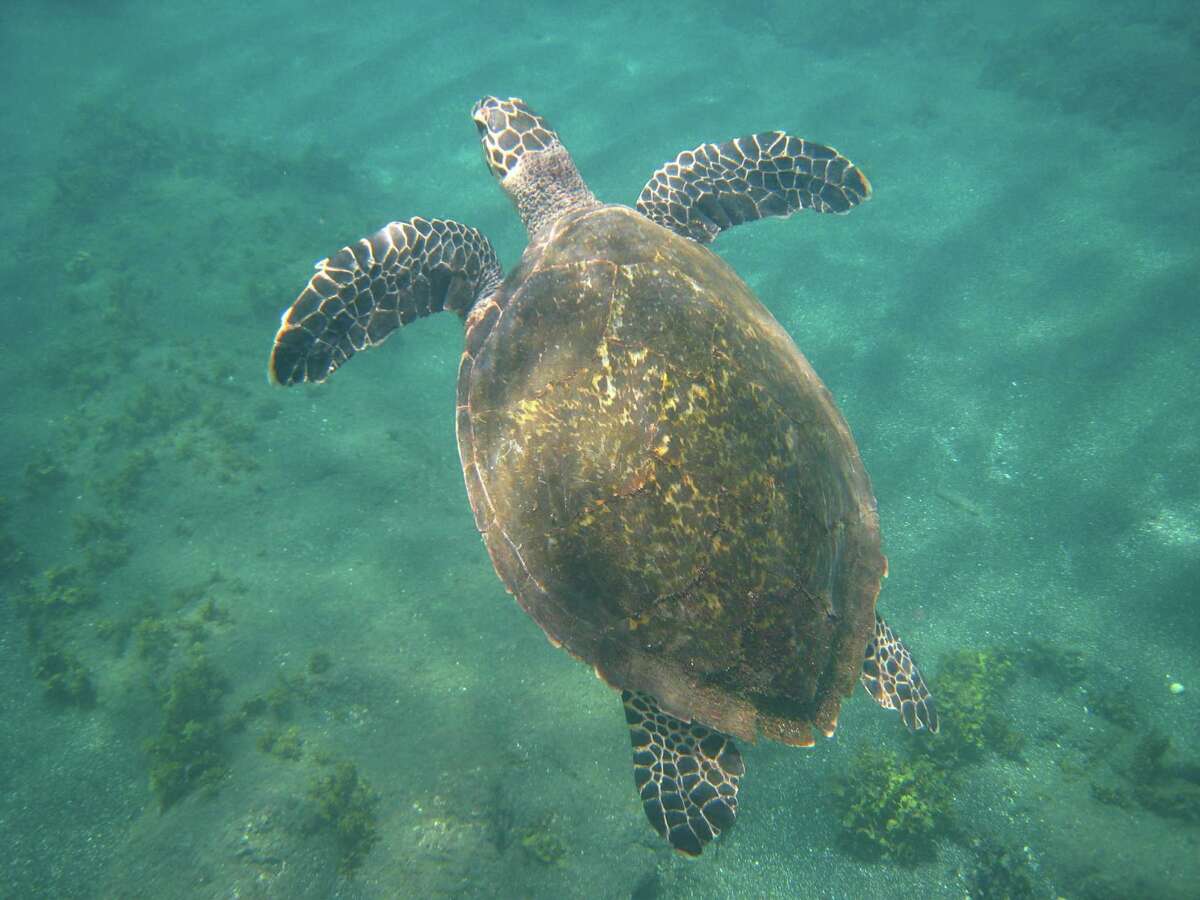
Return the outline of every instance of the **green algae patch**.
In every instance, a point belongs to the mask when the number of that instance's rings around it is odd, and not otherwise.
[[[63,485],[67,479],[67,471],[61,460],[46,449],[41,449],[34,454],[23,470],[23,482],[27,493],[36,496],[49,492]]]
[[[520,839],[520,844],[527,855],[540,864],[548,866],[560,865],[566,854],[566,847],[554,828],[552,818],[548,818],[538,825],[523,830]]]
[[[1063,691],[1077,688],[1085,682],[1094,666],[1084,652],[1074,647],[1060,645],[1051,641],[1033,637],[1018,652],[1021,664],[1028,673],[1044,680]]]
[[[294,712],[294,704],[297,700],[308,702],[313,699],[313,690],[307,682],[303,673],[296,672],[290,675],[277,674],[276,684],[263,696],[268,708],[276,720],[290,720]]]
[[[41,645],[34,663],[34,675],[43,685],[47,699],[59,705],[92,708],[96,701],[96,691],[89,672],[76,655],[64,648],[50,645]]]
[[[1047,894],[1040,891],[1036,875],[1036,866],[1028,846],[1001,843],[992,839],[978,839],[972,842],[975,851],[976,861],[967,878],[970,898],[1002,898],[1006,900],[1030,900]]]
[[[155,614],[144,617],[133,626],[133,634],[138,657],[156,671],[163,669],[167,664],[175,644],[175,640],[170,628],[161,616]]]
[[[309,833],[326,832],[333,834],[339,853],[338,871],[345,875],[352,875],[361,865],[370,851],[379,840],[377,810],[380,798],[359,773],[355,764],[347,761],[335,763],[333,772],[319,777],[309,784],[308,796],[316,805],[316,809],[308,824]]]
[[[982,759],[990,751],[1011,758],[1018,758],[1025,743],[1025,736],[1011,727],[1008,697],[1015,675],[1013,658],[1005,650],[993,647],[984,649],[962,649],[944,659],[934,683],[934,694],[939,713],[940,731],[935,737],[916,743],[922,752],[940,764],[951,768]]]
[[[837,781],[834,788],[844,841],[856,855],[870,859],[889,859],[902,864],[912,864],[934,857],[936,839],[949,833],[952,820],[952,790],[944,770],[925,758],[901,759],[895,752],[867,749],[856,757],[848,772]]]
[[[332,658],[328,652],[321,650],[317,650],[312,653],[309,659],[308,670],[311,675],[322,675],[327,673],[332,667]]]
[[[297,726],[292,726],[283,731],[271,726],[258,737],[256,744],[259,750],[282,759],[291,760],[299,760],[303,754],[304,741],[301,737]]]
[[[1134,749],[1126,774],[1133,787],[1133,795],[1142,806],[1155,814],[1193,824],[1200,823],[1200,762],[1175,758],[1171,755],[1172,741],[1165,735],[1155,731],[1144,737]]]
[[[96,605],[99,600],[99,595],[91,581],[84,578],[79,568],[71,565],[53,567],[44,571],[41,576],[26,583],[24,592],[17,596],[16,609],[33,627],[43,625],[47,620],[67,616]]]
[[[229,687],[226,680],[203,655],[193,654],[186,664],[173,675],[163,699],[164,721],[159,735],[145,743],[150,759],[150,785],[163,811],[195,789],[213,792],[228,773],[228,758],[221,719],[221,702]]]
[[[28,572],[30,568],[30,558],[27,550],[21,545],[6,531],[0,531],[0,581],[5,581],[9,579],[21,576]]]

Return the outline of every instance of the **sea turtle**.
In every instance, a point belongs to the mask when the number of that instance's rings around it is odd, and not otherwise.
[[[843,214],[871,196],[863,172],[835,150],[775,130],[687,150],[653,174],[633,208],[603,204],[592,195],[554,130],[521,99],[485,97],[472,108],[488,167],[515,204],[530,237],[520,264],[506,277],[489,240],[473,228],[449,220],[417,218],[395,222],[326,259],[282,320],[270,359],[269,374],[276,383],[322,382],[357,351],[378,344],[402,324],[447,308],[465,318],[465,346],[458,373],[456,432],[466,486],[476,523],[500,578],[555,646],[563,646],[621,694],[633,748],[635,782],[649,822],[677,849],[692,856],[734,822],[744,764],[733,738],[811,746],[811,728],[832,735],[842,699],[859,679],[882,707],[898,710],[908,728],[938,730],[936,709],[910,653],[874,610],[885,568],[874,496],[853,438],[832,397],[790,338],[730,267],[703,245],[742,222],[809,209]]]

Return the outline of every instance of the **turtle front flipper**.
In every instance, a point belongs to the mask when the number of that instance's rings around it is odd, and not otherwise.
[[[443,309],[451,309],[465,317],[476,301],[491,294],[504,277],[492,244],[477,230],[454,221],[417,218],[388,225],[317,264],[317,272],[291,307],[284,313],[270,359],[269,374],[273,382],[285,385],[323,381],[355,352],[380,343],[401,325]]]
[[[868,644],[861,674],[862,684],[880,706],[886,709],[897,709],[909,730],[914,732],[926,726],[932,732],[938,732],[938,717],[933,699],[909,651],[883,619],[876,614],[874,636]]]
[[[700,855],[708,842],[733,825],[736,817],[738,787],[745,769],[740,753],[731,738],[701,725],[686,723],[663,712],[651,695],[625,690],[622,697],[633,748],[635,782],[651,825],[677,850],[691,856]]]
[[[820,212],[844,213],[871,197],[871,185],[861,170],[832,148],[806,141],[777,130],[740,137],[719,145],[710,143],[684,152],[655,172],[640,194],[636,209],[653,221],[697,242],[708,243],[723,231],[735,225],[772,216],[786,216],[808,207]]]

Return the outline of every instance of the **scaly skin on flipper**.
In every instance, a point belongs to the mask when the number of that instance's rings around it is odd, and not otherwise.
[[[787,216],[807,207],[823,213],[844,213],[871,197],[871,184],[858,168],[832,148],[775,131],[744,136],[719,145],[708,143],[683,153],[656,171],[639,196],[636,208],[654,222],[701,243],[707,243],[724,230],[741,223],[771,216]]]
[[[416,218],[391,224],[320,262],[309,284],[283,316],[270,359],[269,372],[272,382],[287,385],[303,382],[322,382],[354,353],[382,342],[402,324],[444,309],[451,309],[465,317],[477,300],[493,292],[504,275],[491,244],[478,230],[450,220]]]
[[[882,708],[898,710],[906,726],[913,732],[925,727],[935,734],[938,730],[938,717],[934,702],[919,670],[906,647],[882,618],[876,615],[874,636],[867,646],[861,678],[863,686]]]
[[[734,824],[737,811],[737,796],[740,780],[745,771],[741,755],[731,738],[696,723],[686,723],[663,712],[650,695],[625,690],[622,696],[634,754],[634,777],[646,815],[652,826],[676,849],[690,856],[699,855],[707,843]]]

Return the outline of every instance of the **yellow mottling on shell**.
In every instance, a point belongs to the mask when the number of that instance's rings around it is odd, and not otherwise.
[[[592,387],[598,396],[602,406],[607,407],[615,400],[617,393],[613,380],[607,373],[601,372],[592,376],[591,383]]]
[[[488,543],[499,572],[544,630],[566,639],[571,652],[600,665],[607,681],[645,690],[671,687],[683,709],[729,731],[809,744],[807,717],[824,726],[840,694],[856,680],[861,648],[873,624],[871,575],[847,577],[836,620],[827,614],[830,572],[856,549],[873,566],[879,539],[866,522],[856,543],[830,539],[828,521],[855,514],[855,502],[870,504],[870,490],[837,467],[858,457],[814,376],[777,326],[726,266],[703,248],[669,235],[653,237],[650,225],[633,218],[610,232],[621,240],[612,254],[599,227],[561,246],[565,262],[559,275],[542,268],[527,279],[474,368],[468,451],[478,462],[467,483],[474,504],[502,526],[507,543]],[[645,242],[626,245],[639,228],[647,229]]]
[[[551,412],[547,405],[542,402],[541,398],[522,398],[515,403],[512,415],[515,421],[521,424],[534,426],[534,433],[540,435],[545,433],[545,420],[550,420],[561,425],[561,420]]]

